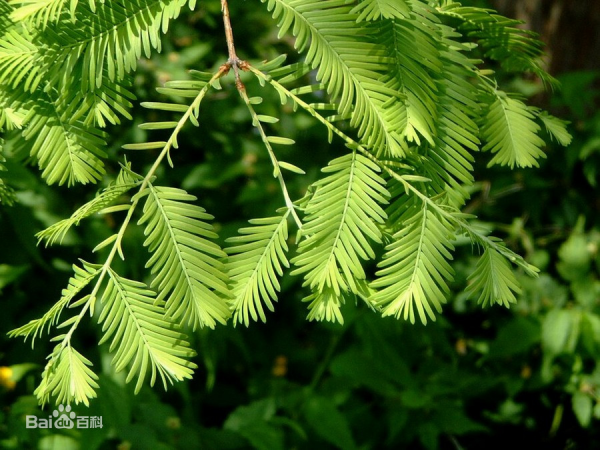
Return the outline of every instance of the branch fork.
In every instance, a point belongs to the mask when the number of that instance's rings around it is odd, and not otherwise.
[[[236,88],[240,91],[245,90],[245,88],[240,78],[239,71],[240,70],[248,71],[250,67],[249,63],[239,58],[236,53],[232,28],[230,20],[229,10],[227,0],[221,0],[222,12],[229,58],[226,63],[225,63],[220,67],[226,75],[232,67],[234,71]]]

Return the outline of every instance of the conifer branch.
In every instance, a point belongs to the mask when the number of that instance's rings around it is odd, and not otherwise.
[[[234,324],[266,319],[265,308],[273,311],[284,270],[294,265],[291,275],[302,274],[309,289],[308,319],[344,322],[341,306],[351,294],[386,315],[426,321],[449,298],[453,244],[459,233],[484,250],[466,292],[479,294],[481,304],[510,304],[520,290],[510,262],[534,276],[537,270],[496,238],[478,231],[460,209],[472,180],[474,152],[491,150],[491,164],[533,166],[543,156],[542,123],[553,138],[565,146],[571,140],[563,122],[501,91],[490,70],[477,68],[471,49],[478,44],[489,58],[499,61],[506,70],[547,75],[537,63],[542,43],[515,27],[516,23],[478,8],[464,8],[454,2],[444,2],[437,8],[423,0],[261,0],[280,28],[280,36],[289,31],[305,61],[281,67],[286,55],[255,66],[238,58],[227,0],[220,0],[228,57],[214,75],[190,70],[191,80],[169,81],[157,91],[168,96],[190,98],[191,104],[147,102],[142,107],[182,114],[179,120],[142,123],[143,130],[172,130],[168,140],[124,145],[127,150],[158,150],[158,156],[145,176],[134,174],[126,163],[118,181],[63,221],[38,235],[51,243],[62,238],[69,228],[95,212],[127,212],[117,231],[94,248],[93,252],[106,247],[108,255],[102,264],[81,263],[56,305],[43,317],[11,332],[12,336],[32,336],[32,341],[49,326],[67,330],[58,337],[36,393],[42,404],[51,395],[60,400],[89,402],[97,386],[90,362],[72,347],[71,338],[85,314],[93,313],[97,297],[103,309],[98,320],[114,354],[116,371],[129,367],[128,381],[137,375],[137,391],[151,367],[151,385],[158,376],[165,382],[190,378],[195,365],[187,360],[192,354],[176,322],[212,327],[233,317]],[[47,182],[97,181],[102,173],[104,134],[93,127],[119,122],[119,115],[128,118],[133,95],[125,75],[135,70],[139,56],[161,48],[161,36],[187,3],[193,10],[197,0],[118,0],[87,4],[70,1],[72,23],[65,20],[65,0],[14,0],[21,5],[12,16],[23,24],[10,24],[0,38],[0,80],[11,89],[0,89],[0,131],[24,128],[16,150],[29,153],[40,165]],[[286,204],[275,216],[250,220],[224,251],[214,240],[219,238],[209,222],[215,218],[194,202],[197,198],[176,187],[153,185],[159,166],[178,145],[178,135],[188,120],[198,127],[199,106],[211,86],[220,89],[219,80],[231,71],[238,92],[267,151]],[[258,113],[260,97],[250,97],[242,81],[242,71],[248,71],[277,91],[282,103],[302,108],[327,128],[330,142],[336,134],[351,151],[331,161],[302,200],[292,202],[282,171],[304,174],[303,170],[277,158],[275,145],[293,145],[293,139],[267,134],[278,118]],[[140,210],[149,257],[151,284],[123,278],[111,268],[117,254],[124,260],[122,245],[135,212]],[[303,238],[294,257],[288,260],[288,221],[291,214]],[[328,103],[309,103],[302,96],[319,91],[330,96]],[[375,259],[380,269],[372,281],[363,263]],[[113,204],[127,189],[140,189],[126,204]],[[382,258],[372,244],[383,244],[385,235],[392,237]],[[80,310],[58,325],[60,313],[67,307]],[[336,121],[346,121],[355,130],[348,135]],[[296,86],[310,74],[311,85]],[[0,201],[6,192],[0,179]],[[80,296],[88,284],[92,293]]]
[[[89,296],[84,297],[86,300],[78,315],[73,317],[63,324],[62,326],[71,325],[67,333],[58,337],[61,342],[53,353],[49,364],[53,361],[58,360],[63,350],[71,345],[71,340],[72,336],[82,319],[89,310],[91,315],[93,314],[95,302],[104,280],[111,272],[111,265],[114,258],[117,253],[120,255],[121,259],[125,259],[121,246],[124,235],[135,211],[142,197],[140,194],[144,192],[149,184],[160,164],[168,155],[170,150],[173,146],[177,147],[177,143],[176,139],[179,132],[188,120],[192,114],[199,106],[210,86],[227,72],[222,66],[212,77],[200,91],[192,103],[187,109],[177,124],[168,141],[165,142],[161,152],[148,172],[141,184],[137,195],[133,197],[126,216],[115,238],[112,239],[113,245],[103,265],[99,267],[99,273],[93,289]]]
[[[429,182],[427,178],[417,175],[400,175],[393,169],[398,166],[409,168],[397,162],[382,161],[366,148],[335,126],[310,105],[269,75],[251,66],[249,70],[263,82],[267,82],[281,94],[289,98],[296,104],[306,111],[321,123],[326,126],[328,130],[343,139],[347,146],[358,151],[375,163],[391,177],[403,185],[406,192],[410,192],[447,220],[454,224],[458,228],[470,236],[472,240],[486,248],[491,248],[501,254],[511,262],[521,267],[531,276],[537,276],[538,269],[528,263],[521,257],[499,243],[496,239],[483,235],[475,230],[465,219],[465,215],[454,209],[450,210],[444,208],[437,202],[416,188],[412,182]]]

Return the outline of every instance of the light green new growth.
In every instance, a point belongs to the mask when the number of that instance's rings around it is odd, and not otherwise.
[[[552,88],[558,84],[541,67],[542,46],[534,34],[517,27],[518,23],[481,8],[466,7],[448,0],[254,0],[256,7],[267,8],[283,35],[292,34],[303,61],[285,66],[285,54],[256,65],[237,58],[233,33],[244,21],[231,25],[227,1],[221,0],[229,57],[214,74],[190,70],[191,80],[168,81],[157,92],[187,103],[143,102],[142,106],[154,110],[160,121],[141,124],[143,130],[167,130],[168,140],[125,144],[127,151],[157,150],[156,162],[141,176],[126,161],[116,179],[76,212],[36,235],[46,246],[61,242],[68,231],[96,213],[122,214],[119,228],[93,250],[105,256],[96,265],[81,261],[57,303],[43,316],[9,333],[34,340],[53,327],[61,330],[35,393],[41,403],[89,403],[98,388],[92,362],[75,350],[71,338],[87,314],[101,326],[116,371],[127,371],[127,382],[136,378],[136,393],[149,375],[151,386],[159,377],[165,385],[191,377],[196,365],[189,360],[194,354],[181,328],[213,327],[231,318],[236,325],[265,319],[279,297],[282,275],[302,275],[309,319],[343,323],[342,306],[358,298],[380,314],[414,321],[434,320],[451,293],[453,245],[458,236],[469,238],[482,253],[465,289],[483,305],[515,303],[520,289],[511,264],[533,277],[538,271],[496,238],[481,233],[460,210],[467,199],[476,155],[494,165],[532,167],[544,156],[542,131],[562,145],[570,144],[566,123],[502,90],[485,63],[494,59],[506,73],[531,72]],[[0,3],[0,131],[11,131],[12,156],[23,157],[38,166],[47,184],[68,185],[95,183],[106,178],[107,127],[132,118],[132,76],[140,58],[161,50],[161,39],[184,8],[195,9],[196,0],[12,0]],[[158,169],[165,159],[172,167],[171,152],[180,150],[177,137],[188,121],[199,128],[199,107],[211,90],[218,90],[230,71],[281,189],[281,208],[271,217],[253,219],[220,249],[211,215],[195,203],[198,199],[176,186],[159,186]],[[333,159],[302,199],[291,198],[285,181],[290,177],[302,177],[304,170],[280,159],[280,145],[296,149],[294,140],[270,132],[278,118],[262,113],[260,93],[247,92],[239,73],[249,71],[262,88],[276,90],[283,104],[302,109],[328,130],[329,140],[341,140],[349,151]],[[115,257],[125,258],[123,243],[125,232],[135,225],[142,227],[148,254],[148,283],[124,278],[116,272]],[[0,178],[0,203],[10,205],[15,199],[11,187]],[[60,315],[69,308],[76,312],[61,323]],[[287,234],[298,231],[294,250]],[[0,140],[0,171],[4,162]]]
[[[235,245],[226,249],[229,256],[227,260],[227,269],[232,281],[232,291],[234,298],[231,304],[234,324],[242,323],[248,326],[251,319],[255,321],[259,318],[265,323],[266,319],[262,303],[271,311],[275,311],[272,301],[277,301],[277,292],[281,290],[278,278],[284,274],[283,267],[289,268],[289,264],[286,254],[288,250],[288,219],[290,210],[288,209],[279,216],[269,218],[253,219],[249,223],[254,226],[239,229],[240,236],[229,238],[227,242]]]
[[[291,261],[297,268],[291,274],[304,274],[305,279],[304,286],[309,286],[314,294],[314,301],[322,301],[335,307],[336,303],[328,300],[330,296],[342,297],[359,293],[358,282],[367,278],[362,265],[362,261],[375,259],[375,253],[370,242],[382,244],[380,228],[388,217],[380,205],[386,204],[389,194],[384,186],[385,182],[378,174],[381,170],[377,165],[356,150],[347,155],[333,160],[323,171],[330,174],[313,185],[316,190],[304,209],[306,215],[303,233],[306,238],[299,243],[298,256]],[[314,303],[312,308],[318,307]]]
[[[189,203],[197,199],[180,189],[165,187],[156,187],[148,182],[148,187],[139,193],[136,198],[146,197],[142,216],[137,224],[145,226],[144,233],[147,237],[144,244],[152,254],[146,265],[154,276],[150,287],[159,292],[159,300],[166,299],[166,313],[170,318],[190,325],[195,329],[197,325],[214,328],[216,322],[225,323],[231,314],[223,299],[229,297],[228,278],[220,260],[226,256],[217,244],[210,240],[218,238],[211,225],[206,222],[213,219],[203,208]]]
[[[127,383],[137,375],[136,394],[141,389],[149,366],[151,370],[151,386],[155,381],[158,372],[166,390],[167,382],[179,381],[185,378],[190,378],[196,365],[186,359],[196,354],[189,347],[184,334],[169,320],[164,315],[163,303],[155,299],[155,292],[147,288],[145,284],[120,277],[113,271],[109,269],[107,284],[101,299],[103,308],[98,320],[104,334],[99,344],[111,340],[110,351],[116,351],[113,361],[116,372],[129,368]]]
[[[453,278],[453,271],[448,261],[452,259],[454,228],[452,223],[445,217],[437,213],[429,204],[403,195],[406,204],[401,207],[404,212],[399,221],[404,226],[394,234],[392,242],[386,247],[386,253],[378,266],[382,269],[376,273],[378,278],[372,283],[372,287],[378,290],[372,298],[372,302],[381,309],[384,316],[390,315],[403,318],[415,323],[415,308],[420,320],[425,324],[428,317],[435,321],[434,309],[439,313],[449,293],[447,282]]]

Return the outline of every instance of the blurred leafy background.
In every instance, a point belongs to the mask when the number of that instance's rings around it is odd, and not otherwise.
[[[99,328],[90,326],[79,335],[79,347],[102,368],[99,395],[89,408],[75,406],[78,415],[103,416],[103,427],[89,430],[26,430],[24,415],[47,417],[52,408],[40,410],[32,394],[50,346],[41,339],[32,351],[29,343],[10,339],[3,333],[43,314],[65,286],[76,254],[89,257],[94,244],[111,235],[115,225],[109,214],[89,221],[67,236],[62,247],[37,248],[34,234],[69,214],[95,193],[87,187],[49,189],[34,172],[8,160],[6,181],[15,188],[18,202],[0,210],[0,331],[0,449],[78,449],[354,449],[403,448],[446,449],[502,448],[517,444],[562,449],[600,449],[600,246],[598,173],[600,169],[600,63],[593,53],[600,50],[600,8],[594,0],[573,3],[565,0],[508,2],[499,0],[493,5],[509,16],[527,20],[549,45],[549,67],[562,83],[562,91],[546,94],[534,79],[504,79],[505,83],[561,118],[570,120],[574,143],[566,149],[551,144],[539,169],[517,170],[487,169],[481,157],[471,198],[465,208],[543,271],[537,280],[518,274],[524,288],[517,305],[508,310],[498,307],[483,310],[462,293],[452,298],[437,322],[422,326],[376,316],[365,308],[345,305],[345,326],[306,322],[299,279],[284,278],[279,302],[266,323],[235,328],[231,326],[191,333],[199,367],[193,381],[178,384],[167,392],[146,388],[137,396],[111,368],[106,346],[97,347]],[[200,130],[187,128],[180,137],[181,150],[173,153],[175,169],[162,171],[159,176],[199,197],[199,203],[217,217],[220,237],[230,237],[248,218],[268,215],[280,205],[277,182],[235,89],[230,86],[209,98],[202,110]],[[167,80],[187,78],[186,69],[214,69],[227,57],[218,0],[203,0],[195,12],[183,14],[165,38],[163,53],[141,62],[133,85],[139,100],[160,99],[154,88]],[[282,159],[309,170],[289,187],[297,199],[327,162],[345,151],[341,143],[327,144],[326,132],[307,115],[280,106],[275,94],[261,90],[267,114],[280,117],[279,133],[298,142]],[[279,40],[271,18],[253,2],[230,2],[239,57],[259,61],[284,53],[295,59],[292,40]],[[136,125],[152,119],[153,112],[136,108],[134,122],[112,127],[111,156],[116,156],[122,144],[144,139]],[[142,235],[130,229],[126,242],[128,258],[118,271],[140,279],[146,255],[140,254]],[[456,260],[456,291],[461,292],[475,263],[468,245]],[[138,168],[152,163],[154,156],[138,153],[130,156]],[[259,92],[260,87],[248,80],[248,91]],[[462,3],[489,5],[483,0]]]

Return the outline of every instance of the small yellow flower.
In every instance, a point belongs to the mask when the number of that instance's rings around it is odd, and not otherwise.
[[[0,386],[4,386],[7,389],[12,390],[16,386],[16,382],[12,379],[13,372],[12,368],[6,366],[2,366],[1,368],[0,366]]]

